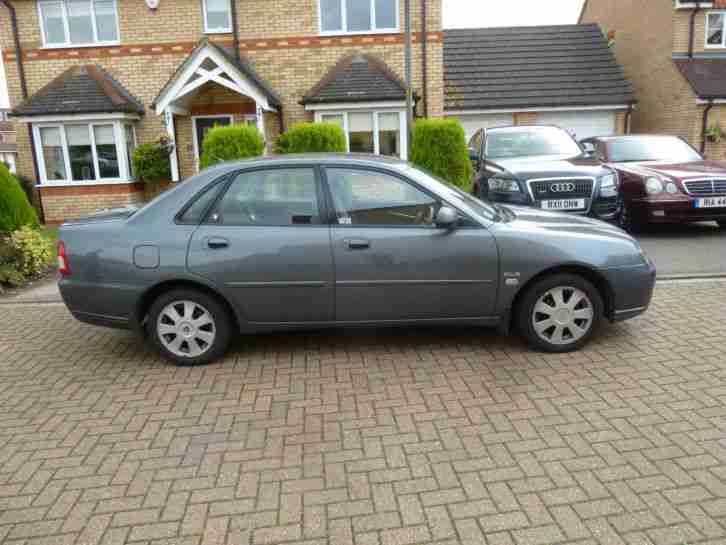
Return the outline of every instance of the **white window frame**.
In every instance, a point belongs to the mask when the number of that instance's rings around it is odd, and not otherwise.
[[[397,108],[392,108],[388,109],[361,109],[339,110],[315,110],[315,121],[319,123],[323,121],[324,116],[343,116],[343,128],[346,138],[346,151],[350,152],[349,114],[354,113],[358,113],[373,114],[374,154],[380,155],[379,115],[389,113],[399,113],[400,159],[407,160],[408,155],[408,144],[406,126],[407,121],[405,110],[401,110]]]
[[[229,15],[229,19],[230,23],[228,27],[224,28],[210,28],[208,24],[208,10],[207,8],[208,0],[202,0],[203,11],[204,29],[204,34],[220,34],[231,33],[233,24],[232,17],[231,0],[227,0],[227,7]]]
[[[127,184],[135,181],[131,175],[131,165],[127,162],[125,135],[124,128],[126,124],[132,127],[134,142],[138,146],[135,124],[129,119],[107,119],[99,118],[91,120],[46,121],[38,123],[33,123],[33,136],[37,163],[40,175],[39,186],[44,187],[60,186],[65,187],[74,186]],[[95,180],[72,180],[69,148],[65,129],[70,126],[84,126],[88,128],[92,150],[93,162],[96,176]],[[119,177],[113,178],[100,178],[100,171],[95,141],[94,126],[107,126],[112,125],[113,127],[117,158],[119,165]],[[66,172],[66,178],[62,180],[48,180],[43,155],[43,147],[40,135],[41,128],[58,128],[60,135]]]
[[[704,45],[706,49],[721,49],[726,48],[726,10],[711,10],[706,13],[705,25],[705,30]],[[708,44],[709,32],[710,29],[709,24],[709,20],[711,15],[721,15],[723,23],[722,24],[722,38],[720,44]]]
[[[322,26],[322,0],[318,0],[318,16],[320,35],[323,36],[348,35],[381,34],[400,33],[400,4],[399,0],[392,0],[395,4],[396,23],[394,28],[377,28],[376,23],[376,19],[375,0],[370,0],[371,27],[369,30],[353,31],[347,30],[348,23],[347,20],[347,0],[338,0],[341,5],[341,20],[342,28],[339,30],[324,30]]]
[[[116,14],[116,30],[117,40],[109,41],[102,41],[98,40],[98,35],[95,12],[95,0],[89,0],[92,12],[92,17],[91,17],[94,41],[89,43],[72,43],[70,40],[70,34],[68,18],[67,0],[37,0],[36,6],[43,43],[43,48],[47,49],[70,48],[77,48],[119,45],[121,37],[120,32],[120,26],[118,8],[118,0],[112,0]],[[41,8],[42,4],[55,4],[60,2],[62,9],[63,17],[65,41],[61,43],[48,43],[45,25]]]

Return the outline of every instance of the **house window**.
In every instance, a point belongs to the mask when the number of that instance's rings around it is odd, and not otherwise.
[[[129,181],[133,179],[131,160],[136,143],[133,127],[129,124],[119,121],[107,121],[103,122],[35,125],[34,131],[42,184],[80,184]]]
[[[371,33],[399,32],[399,17],[398,0],[319,0],[321,34]]]
[[[58,47],[115,44],[119,42],[118,18],[116,0],[38,0],[39,17],[41,22],[44,45],[48,47]]]
[[[205,33],[227,33],[231,32],[231,9],[230,0],[203,0]]]
[[[368,153],[405,158],[401,126],[405,121],[404,112],[398,111],[352,111],[350,112],[320,112],[318,116],[319,121],[327,123],[333,123],[341,126],[346,134],[348,147],[348,151],[355,153]]]
[[[720,11],[722,12],[710,12],[707,14],[706,37],[706,47],[726,47],[726,34],[725,30],[726,22],[726,12]]]

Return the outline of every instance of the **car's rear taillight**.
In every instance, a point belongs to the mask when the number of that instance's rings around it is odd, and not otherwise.
[[[59,241],[57,250],[58,272],[63,276],[70,276],[71,272],[66,254],[65,246],[63,242]]]

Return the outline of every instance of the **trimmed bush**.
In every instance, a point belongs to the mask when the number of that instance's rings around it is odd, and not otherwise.
[[[410,158],[411,162],[465,191],[471,192],[473,170],[469,156],[464,130],[458,120],[452,119],[422,119],[415,123],[412,137]]]
[[[154,143],[142,144],[135,149],[132,157],[133,169],[135,176],[138,180],[147,184],[157,184],[162,181],[167,181],[171,180],[171,174],[170,155],[173,150],[172,145],[166,137],[162,137]]]
[[[10,233],[26,226],[33,228],[37,228],[39,224],[37,216],[18,180],[4,165],[0,164],[0,233]]]
[[[276,146],[277,153],[284,154],[325,152],[336,152],[343,153],[347,151],[345,133],[341,127],[335,124],[327,123],[299,123],[292,127],[278,138]]]
[[[201,167],[206,168],[222,162],[256,157],[263,155],[265,144],[263,138],[257,128],[249,125],[233,125],[229,126],[218,126],[211,129],[204,138],[202,148]]]
[[[27,278],[35,277],[47,271],[54,259],[54,249],[51,241],[38,230],[25,226],[11,234],[10,239],[10,246],[14,251],[16,256],[17,270]]]

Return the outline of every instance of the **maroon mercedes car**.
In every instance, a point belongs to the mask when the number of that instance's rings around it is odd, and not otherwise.
[[[706,160],[684,140],[675,136],[645,135],[608,136],[585,139],[581,142],[584,148],[617,171],[620,179],[620,191],[623,201],[619,222],[622,227],[631,230],[649,223],[664,223],[716,221],[721,228],[726,228],[726,162]]]

